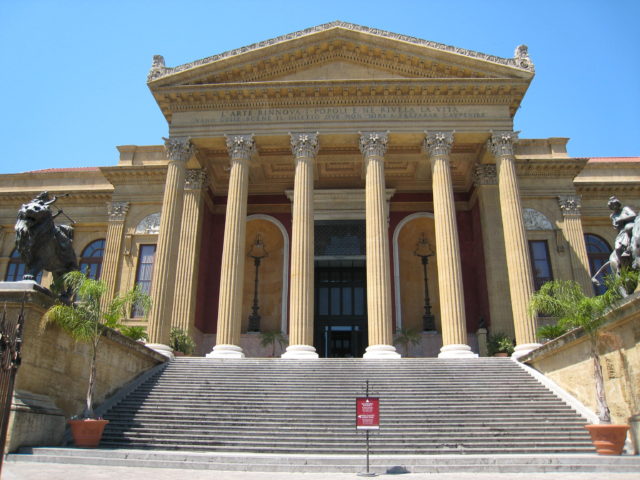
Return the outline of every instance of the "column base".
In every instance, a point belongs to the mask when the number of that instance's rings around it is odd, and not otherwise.
[[[303,345],[289,345],[286,350],[281,356],[281,358],[288,359],[315,359],[320,358],[313,346]]]
[[[452,344],[448,345],[444,345],[441,349],[438,358],[443,358],[447,359],[454,358],[477,358],[478,354],[473,353],[468,345],[464,344]]]
[[[216,345],[210,353],[206,355],[206,358],[245,358],[242,348],[238,346],[226,344],[219,344],[221,345]]]
[[[372,345],[367,347],[362,359],[398,359],[402,357],[396,350],[394,346],[390,345]]]
[[[170,360],[173,360],[175,357],[173,353],[173,349],[167,345],[163,344],[160,344],[146,343],[145,346],[165,356]]]
[[[525,344],[517,345],[514,350],[514,352],[511,357],[516,360],[541,346],[541,344],[537,343],[531,343],[529,344]]]

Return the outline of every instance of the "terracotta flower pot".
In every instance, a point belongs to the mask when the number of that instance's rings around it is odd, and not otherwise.
[[[76,420],[68,420],[74,442],[77,447],[92,448],[96,448],[99,444],[105,427],[109,420],[97,419],[80,419]]]
[[[603,455],[621,455],[623,450],[629,426],[623,425],[595,424],[597,425],[586,425],[585,428],[589,431],[593,443],[598,454]]]

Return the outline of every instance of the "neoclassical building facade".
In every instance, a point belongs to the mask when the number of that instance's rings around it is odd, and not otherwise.
[[[266,355],[271,351],[259,345],[268,332],[281,332],[289,341],[281,356],[294,359],[339,356],[397,358],[406,354],[465,358],[482,353],[482,335],[503,332],[515,338],[517,355],[535,349],[537,320],[526,311],[529,299],[542,282],[554,278],[575,280],[592,293],[591,272],[606,262],[615,234],[608,219],[607,198],[614,193],[633,208],[640,189],[640,158],[571,158],[567,152],[567,138],[527,139],[513,128],[514,117],[535,73],[525,46],[518,46],[512,59],[499,57],[342,22],[333,22],[171,68],[156,55],[146,82],[169,126],[169,137],[159,146],[119,146],[120,159],[116,166],[79,169],[55,169],[0,176],[0,272],[6,280],[20,280],[22,264],[14,248],[13,224],[19,206],[44,189],[53,194],[70,193],[56,203],[75,223],[74,243],[82,269],[107,282],[110,297],[137,284],[149,292],[154,305],[146,318],[134,308],[127,323],[147,326],[150,347],[167,352],[171,329],[182,328],[196,340],[199,353],[218,358]],[[394,344],[395,333],[415,332],[418,343],[405,352]]]

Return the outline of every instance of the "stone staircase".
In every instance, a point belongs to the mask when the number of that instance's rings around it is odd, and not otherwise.
[[[299,361],[276,359],[219,360],[181,356],[161,372],[146,381],[104,415],[109,421],[101,446],[107,448],[147,449],[246,454],[362,455],[364,447],[364,434],[355,430],[355,397],[363,395],[366,379],[370,385],[370,395],[380,397],[381,429],[371,434],[371,453],[377,455],[503,454],[565,454],[594,453],[584,425],[586,421],[510,359],[484,358],[466,360],[425,358],[396,360],[326,359]]]

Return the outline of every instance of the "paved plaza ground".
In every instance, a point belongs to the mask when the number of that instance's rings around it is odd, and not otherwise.
[[[233,472],[202,470],[186,470],[155,468],[112,467],[37,463],[10,463],[3,464],[2,480],[136,480],[144,479],[165,480],[348,480],[362,478],[355,474],[335,473],[277,473]],[[535,474],[529,473],[516,474],[510,473],[499,474],[491,473],[478,474],[466,473],[431,474],[424,473],[408,474],[389,474],[381,475],[377,478],[389,480],[508,480],[600,480],[604,477],[608,480],[638,480],[640,473],[563,473],[551,472],[546,474],[540,473]]]

